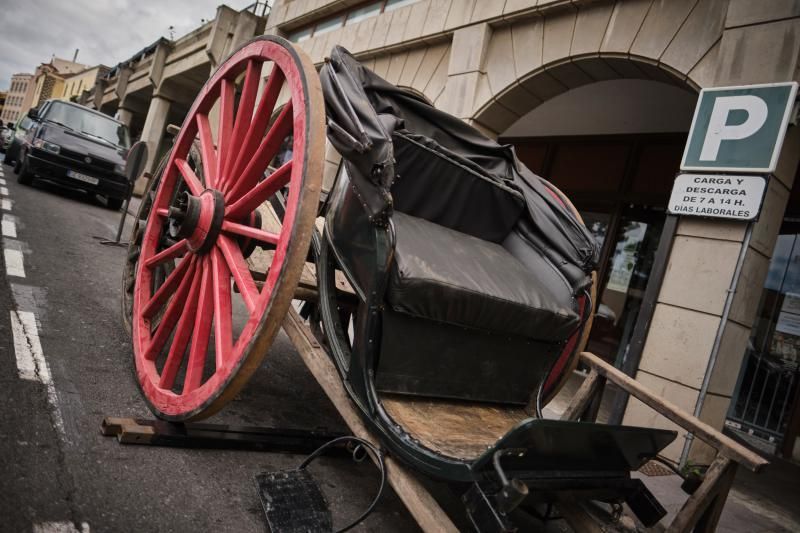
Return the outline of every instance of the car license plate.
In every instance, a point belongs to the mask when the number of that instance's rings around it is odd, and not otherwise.
[[[99,183],[99,179],[97,178],[80,173],[70,170],[67,171],[67,176],[82,182],[88,183],[92,185],[96,185]]]

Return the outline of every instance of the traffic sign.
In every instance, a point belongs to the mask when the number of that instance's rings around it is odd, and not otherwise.
[[[681,170],[740,172],[758,172],[769,173],[774,171],[797,94],[798,82],[702,89],[699,97],[681,164]]]
[[[758,175],[730,175],[690,174],[678,174],[674,183],[667,210],[671,214],[751,221],[757,219],[761,208],[766,187],[766,177]]]

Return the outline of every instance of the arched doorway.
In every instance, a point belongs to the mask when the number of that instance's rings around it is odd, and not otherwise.
[[[498,139],[515,147],[518,157],[536,173],[552,181],[572,199],[601,248],[597,309],[597,315],[587,348],[619,367],[625,366],[649,283],[661,281],[652,277],[667,218],[665,209],[674,178],[678,171],[697,96],[695,88],[665,72],[657,80],[650,65],[644,70],[628,59],[628,75],[619,74],[621,67],[616,63],[615,78],[597,81],[587,76],[588,82],[561,91],[547,99],[531,98],[530,109],[499,132]],[[556,80],[551,72],[543,70],[511,88],[517,115],[520,111],[519,92]],[[486,124],[486,114],[505,104],[503,94],[475,116],[477,122]],[[581,65],[596,69],[600,59],[595,57],[585,62],[575,61],[568,67],[575,70]],[[553,79],[534,81],[534,76],[548,76]]]

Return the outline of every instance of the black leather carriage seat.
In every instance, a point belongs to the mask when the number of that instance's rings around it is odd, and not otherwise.
[[[574,332],[580,321],[571,292],[565,281],[542,257],[530,250],[517,232],[512,231],[503,244],[511,250],[520,254],[525,264],[503,246],[443,226],[423,219],[396,211],[393,216],[396,238],[395,255],[386,298],[394,310],[415,317],[453,325],[544,341],[561,342]]]

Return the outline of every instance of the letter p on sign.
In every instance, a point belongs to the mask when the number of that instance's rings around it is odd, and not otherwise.
[[[798,83],[788,83],[705,89],[700,94],[681,166],[682,170],[770,172],[774,170],[797,94]]]

